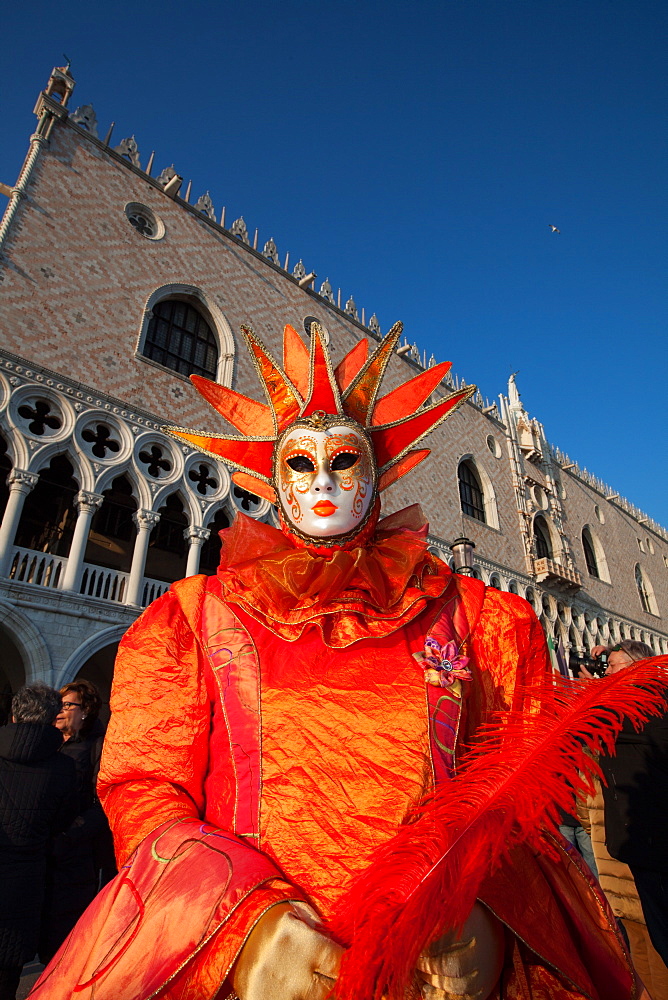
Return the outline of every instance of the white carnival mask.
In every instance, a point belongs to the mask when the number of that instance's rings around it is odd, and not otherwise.
[[[275,473],[277,491],[284,517],[299,534],[315,538],[328,538],[349,534],[360,527],[372,503],[375,491],[375,469],[370,445],[365,436],[353,427],[338,424],[323,430],[317,430],[304,426],[295,427],[279,445]]]

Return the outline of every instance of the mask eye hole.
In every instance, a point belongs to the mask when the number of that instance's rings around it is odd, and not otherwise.
[[[334,457],[330,467],[332,471],[340,471],[352,468],[359,461],[359,454],[352,452],[341,452]]]
[[[312,461],[307,456],[301,455],[294,455],[287,459],[287,465],[294,471],[300,473],[306,473],[315,471],[315,467]]]

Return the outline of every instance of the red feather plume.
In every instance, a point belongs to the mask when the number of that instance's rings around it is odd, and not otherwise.
[[[625,716],[639,729],[649,716],[665,712],[668,683],[668,659],[664,655],[631,667],[600,681],[571,682],[548,678],[540,711],[533,714],[501,712],[494,723],[482,728],[480,742],[463,757],[458,776],[423,800],[395,836],[372,856],[369,867],[351,887],[330,924],[330,934],[349,948],[344,957],[336,989],[337,1000],[404,1000],[419,954],[443,933],[463,927],[486,875],[493,872],[512,847],[523,840],[545,852],[541,826],[558,823],[557,806],[571,807],[573,790],[590,791],[593,775],[601,775],[598,765],[587,752],[611,751]]]

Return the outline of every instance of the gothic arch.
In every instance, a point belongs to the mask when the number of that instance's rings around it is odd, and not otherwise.
[[[201,525],[206,527],[208,523],[214,519],[218,512],[222,510],[229,519],[230,524],[233,523],[236,513],[236,509],[230,501],[229,497],[224,497],[214,502],[201,514],[200,521]],[[194,519],[193,523],[197,523]]]
[[[189,525],[201,524],[202,514],[200,506],[193,494],[187,487],[182,478],[175,482],[167,483],[156,491],[152,499],[150,509],[156,512],[161,508],[172,495],[176,495],[183,506]]]
[[[137,355],[142,356],[149,324],[154,306],[160,301],[171,298],[182,298],[194,300],[205,313],[205,318],[209,319],[218,344],[218,356],[216,380],[219,384],[231,386],[234,370],[235,344],[231,326],[219,306],[198,287],[187,283],[173,282],[157,287],[147,299],[142,318],[136,350]]]
[[[7,455],[11,462],[13,467],[27,471],[31,458],[30,451],[27,444],[27,440],[18,429],[3,422],[0,426],[0,432],[7,445]]]
[[[575,624],[571,624],[568,630],[568,647],[571,651],[576,652],[581,648],[582,638]]]
[[[93,493],[95,489],[95,476],[91,465],[87,458],[76,450],[73,439],[69,439],[46,444],[34,453],[27,471],[37,474],[48,468],[52,460],[61,455],[69,461],[73,469],[73,477],[78,484],[80,490]]]
[[[113,481],[123,475],[132,486],[133,496],[137,500],[138,509],[151,509],[154,501],[147,482],[142,475],[138,473],[131,460],[127,459],[124,463],[105,469],[100,475],[95,485],[95,492],[100,495],[106,490],[111,488]]]
[[[28,617],[18,608],[0,599],[0,624],[7,633],[11,636],[23,658],[25,667],[26,682],[30,683],[38,680],[51,684],[52,668],[51,659],[47,645],[40,632]]]
[[[153,511],[161,514],[160,518],[152,528],[149,540],[144,572],[145,577],[153,580],[171,583],[186,576],[188,544],[185,533],[192,524],[190,507],[179,484],[174,484],[170,492],[161,496],[161,501],[153,504]]]
[[[106,647],[119,642],[127,630],[127,623],[122,625],[110,626],[91,636],[81,644],[77,650],[71,655],[60,672],[55,687],[61,687],[74,679],[82,668],[93,655]]]

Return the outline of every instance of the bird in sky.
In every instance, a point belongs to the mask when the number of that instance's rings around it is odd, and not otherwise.
[[[549,224],[550,230],[551,228],[552,233],[555,233],[560,234],[560,230],[555,226],[551,224]]]

